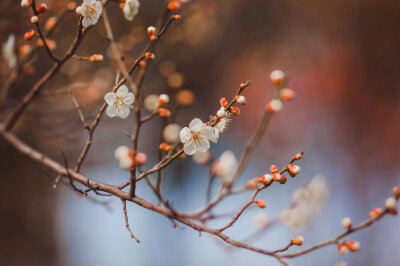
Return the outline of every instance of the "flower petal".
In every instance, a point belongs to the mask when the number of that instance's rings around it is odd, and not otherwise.
[[[118,116],[123,119],[127,118],[129,116],[130,110],[128,106],[123,106],[119,108],[118,109]]]
[[[185,143],[189,142],[192,136],[192,135],[189,128],[187,127],[183,128],[180,132],[180,138],[183,143]]]
[[[193,119],[190,123],[189,126],[189,127],[191,131],[200,131],[200,130],[203,126],[204,125],[202,121],[198,118]]]
[[[90,21],[90,17],[86,16],[84,16],[82,23],[83,27],[88,27],[90,24],[91,26]]]
[[[197,151],[197,149],[195,145],[194,146],[194,142],[191,141],[186,143],[185,142],[184,149],[185,154],[190,155],[192,155],[196,153]]]
[[[113,105],[114,103],[116,98],[116,94],[112,92],[107,93],[104,97],[104,99],[108,105]]]
[[[117,115],[117,111],[116,108],[110,105],[108,105],[106,110],[106,114],[110,117],[115,117]]]
[[[134,103],[135,97],[133,93],[129,92],[125,98],[123,100],[125,103],[130,105]]]
[[[126,85],[122,85],[117,91],[116,93],[118,97],[123,98],[127,97],[128,91],[128,89]]]
[[[210,143],[208,139],[201,139],[196,142],[197,146],[197,151],[202,152],[206,152],[210,147]]]
[[[209,140],[217,144],[218,138],[215,133],[215,129],[210,126],[206,126],[206,127],[201,128],[200,133],[200,135]]]

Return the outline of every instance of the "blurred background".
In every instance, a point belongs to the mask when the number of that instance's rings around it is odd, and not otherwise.
[[[299,187],[307,185],[315,175],[323,175],[330,192],[326,202],[306,229],[302,231],[306,246],[328,239],[343,231],[339,223],[343,217],[350,216],[355,224],[364,220],[372,209],[383,206],[393,186],[400,184],[400,104],[400,33],[400,2],[393,0],[309,0],[305,1],[291,0],[193,0],[182,6],[182,21],[175,23],[159,42],[154,63],[150,67],[143,89],[144,95],[166,93],[170,95],[172,112],[183,90],[187,95],[194,94],[194,103],[180,108],[175,121],[185,127],[195,116],[205,120],[219,108],[219,97],[231,98],[240,83],[249,80],[253,83],[245,92],[248,103],[219,142],[210,149],[215,159],[226,150],[232,150],[238,158],[257,124],[266,104],[274,93],[274,87],[269,80],[269,72],[281,68],[290,78],[289,86],[296,92],[295,100],[284,104],[283,110],[273,118],[266,134],[258,146],[249,165],[239,181],[239,185],[256,176],[266,172],[270,163],[283,167],[293,155],[303,150],[306,154],[300,164],[302,173],[282,186],[275,185],[258,196],[269,204],[263,211],[273,221],[279,218],[281,211],[291,205],[292,193]],[[191,228],[175,229],[167,218],[128,203],[130,225],[142,244],[133,241],[126,230],[120,200],[92,196],[84,199],[62,184],[52,190],[55,174],[22,156],[0,138],[0,164],[2,184],[0,188],[0,254],[2,265],[227,265],[280,265],[271,258],[243,250],[229,248],[222,242],[205,234],[200,237]],[[70,60],[45,87],[15,128],[17,135],[41,151],[61,162],[62,151],[72,166],[86,141],[86,132],[82,127],[68,90],[76,96],[87,120],[91,122],[103,102],[103,95],[111,90],[116,76],[115,65],[101,18],[97,25],[89,31],[77,53],[80,57],[103,53],[105,61],[97,63]],[[333,265],[339,261],[345,261],[350,265],[398,265],[400,239],[398,231],[400,224],[398,217],[386,217],[370,228],[352,235],[347,239],[361,241],[361,251],[341,256],[332,245],[288,262],[292,265]],[[113,156],[116,147],[130,142],[121,132],[133,130],[133,115],[125,120],[103,117],[94,136],[94,144],[82,169],[89,177],[111,184],[118,184],[128,179],[128,174],[120,169]],[[177,210],[192,211],[204,205],[209,170],[188,158],[173,163],[168,170],[163,192]],[[107,6],[115,36],[129,66],[141,52],[147,43],[146,28],[155,23],[162,6],[162,0],[142,0],[138,16],[131,22],[125,20],[117,2],[112,2]],[[10,88],[7,99],[0,112],[1,122],[52,63],[42,48],[24,67],[18,79]],[[33,27],[29,21],[31,11],[20,7],[19,1],[5,0],[0,2],[0,40],[3,45],[11,34],[15,34],[17,48],[29,44],[22,35]],[[250,240],[255,246],[271,249],[280,248],[299,233],[293,228],[274,223],[269,229]],[[158,116],[142,128],[139,149],[150,157],[144,168],[150,168],[156,161],[161,122]],[[77,17],[73,12],[66,12],[51,38],[56,44],[54,53],[59,56],[67,49],[75,34]],[[226,231],[234,239],[244,239],[258,230],[252,219],[261,209],[249,208],[236,225]],[[251,194],[247,193],[225,201],[216,209],[216,213],[226,213],[245,203]],[[40,17],[43,21],[64,11],[69,1],[45,0],[50,10]],[[11,70],[3,57],[0,64],[1,83],[5,84]],[[139,183],[138,196],[157,202],[144,183]],[[227,220],[223,219],[209,225],[216,226],[224,224]]]

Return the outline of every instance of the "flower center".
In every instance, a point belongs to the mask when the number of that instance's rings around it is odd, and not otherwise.
[[[118,96],[116,96],[114,104],[115,107],[122,107],[128,105]]]
[[[197,131],[191,131],[192,139],[194,141],[199,141],[200,139],[200,131],[195,132]]]
[[[95,11],[94,7],[87,5],[86,6],[86,13],[88,16],[92,16],[96,13],[96,9]]]

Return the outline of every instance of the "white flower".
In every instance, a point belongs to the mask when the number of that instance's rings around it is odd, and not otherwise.
[[[166,126],[163,131],[163,137],[166,142],[171,143],[175,143],[179,141],[179,132],[180,132],[182,128],[180,125],[176,124],[173,123]]]
[[[227,131],[228,128],[232,120],[232,119],[229,114],[227,116],[221,119],[220,120],[215,126],[215,133],[217,137],[218,139],[219,137],[219,135],[222,134]]]
[[[128,88],[124,85],[122,85],[117,91],[116,93],[112,92],[107,93],[104,97],[105,100],[108,105],[107,110],[106,108],[106,113],[109,117],[113,117],[117,116],[124,119],[125,118],[129,116],[130,110],[135,99],[135,97],[133,93],[132,92],[128,92]]]
[[[206,164],[210,159],[211,157],[211,155],[209,151],[205,151],[207,152],[199,152],[195,154],[194,154],[192,158],[195,163],[202,165]]]
[[[5,61],[6,62],[7,62],[9,67],[12,68],[16,65],[17,61],[17,58],[14,51],[15,41],[15,35],[13,34],[11,34],[8,38],[7,42],[2,46],[2,54]]]
[[[309,183],[306,187],[300,188],[296,190],[293,194],[292,199],[292,208],[286,209],[283,210],[280,215],[280,223],[290,227],[298,231],[302,231],[306,229],[311,223],[314,218],[327,200],[329,193],[329,189],[326,183],[325,178],[321,175],[316,175]]]
[[[140,4],[138,0],[126,0],[126,1],[123,8],[123,12],[125,17],[128,21],[132,21],[134,17],[138,14],[139,10]]]
[[[265,228],[270,224],[270,220],[267,214],[263,212],[258,212],[260,213],[255,214],[253,218],[253,223],[258,227],[261,229]]]
[[[102,5],[99,1],[93,0],[83,0],[83,2],[81,6],[81,12],[84,17],[83,20],[83,27],[88,27],[88,26],[96,24],[101,14],[102,10]]]
[[[231,151],[225,151],[220,157],[218,161],[214,164],[213,169],[214,173],[218,176],[221,177],[224,182],[229,183],[234,175],[236,171],[238,166],[238,162],[233,152]]]
[[[180,132],[180,138],[184,145],[184,152],[189,155],[192,155],[198,152],[203,152],[207,151],[210,147],[209,141],[216,143],[218,139],[215,134],[215,130],[210,126],[205,126],[203,122],[199,118],[195,118],[190,122],[189,127],[183,128]]]

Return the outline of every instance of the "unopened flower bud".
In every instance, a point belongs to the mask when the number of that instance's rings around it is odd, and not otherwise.
[[[277,173],[278,173],[278,169],[276,165],[271,165],[270,168],[271,173],[274,173],[272,174]]]
[[[338,247],[338,250],[341,255],[344,255],[348,253],[349,249],[347,246],[348,245],[342,244],[341,243]]]
[[[244,105],[246,104],[246,100],[244,96],[240,95],[239,97],[238,95],[235,99],[238,104]]]
[[[24,39],[26,40],[30,40],[36,35],[36,31],[35,30],[31,30],[31,31],[25,33],[24,35]]]
[[[271,183],[273,178],[272,179],[272,175],[268,174],[266,174],[262,176],[257,178],[257,181],[260,183],[264,183],[262,184],[269,185]]]
[[[238,116],[240,113],[240,109],[237,107],[232,107],[231,106],[230,111],[234,116]]]
[[[394,197],[398,198],[400,195],[400,190],[399,186],[395,186],[394,188],[393,186],[392,192]]]
[[[21,7],[25,8],[29,8],[31,6],[32,2],[31,0],[22,0],[21,3]]]
[[[163,151],[167,152],[171,150],[171,146],[169,144],[165,143],[161,143],[159,146],[159,148],[162,152]]]
[[[147,29],[147,32],[149,37],[154,35],[154,34],[156,30],[157,29],[153,26],[149,26]]]
[[[304,238],[301,236],[300,235],[296,236],[293,240],[292,238],[291,242],[293,245],[301,246],[304,242]]]
[[[172,11],[176,11],[180,8],[181,4],[181,2],[176,0],[173,0],[169,2],[167,8]]]
[[[181,16],[179,15],[174,15],[173,18],[176,22],[177,21],[181,19]]]
[[[385,202],[385,207],[389,210],[395,210],[397,207],[397,200],[393,197],[388,198]]]
[[[291,160],[298,160],[302,159],[302,154],[300,153],[298,154],[297,154],[291,158],[293,159]]]
[[[169,110],[165,108],[159,108],[158,111],[160,116],[163,117],[170,117],[171,114]]]
[[[155,42],[157,40],[157,36],[156,35],[152,35],[150,38],[151,43],[152,42]]]
[[[104,59],[103,55],[99,54],[92,54],[94,55],[90,56],[89,61],[92,62],[102,62]]]
[[[160,96],[159,94],[158,100],[158,104],[159,106],[163,106],[167,104],[168,102],[169,104],[170,99],[168,95],[166,94],[161,94]]]
[[[357,252],[360,248],[360,242],[358,241],[347,241],[349,242],[345,242],[345,243],[349,250],[353,252]]]
[[[44,4],[40,4],[37,8],[37,11],[40,13],[45,13],[43,12],[47,11],[48,8],[46,4],[42,3]]]
[[[280,97],[284,100],[289,101],[293,99],[295,94],[293,90],[289,88],[283,88],[280,92]]]
[[[380,208],[375,208],[374,210],[369,213],[369,217],[372,218],[374,218],[378,216],[382,213],[382,209]]]
[[[285,77],[285,74],[280,70],[275,70],[271,72],[270,77],[271,80],[275,85],[280,86],[282,82]]]
[[[82,10],[81,6],[77,6],[79,7],[76,7],[75,12],[76,10],[76,14],[79,16],[82,16]]]
[[[282,176],[278,173],[274,173],[272,176],[272,178],[275,182],[276,181],[280,182]]]
[[[136,163],[140,165],[145,164],[147,160],[147,155],[144,153],[142,152],[140,152],[136,154]]]
[[[275,113],[279,112],[282,108],[283,106],[281,101],[277,99],[274,99],[270,101],[267,105],[267,110],[271,113]]]
[[[249,189],[254,189],[258,187],[258,183],[257,178],[253,178],[249,180],[246,183],[246,188]]]
[[[127,170],[131,169],[134,164],[133,159],[129,156],[122,156],[119,160],[119,164],[120,168],[125,169],[123,170]]]
[[[258,207],[263,208],[267,207],[266,206],[266,202],[263,200],[257,200],[256,203],[258,206]]]
[[[128,146],[122,145],[124,146],[119,146],[115,151],[114,155],[117,160],[118,160],[124,156],[128,156],[130,154],[130,150]]]
[[[346,229],[350,229],[351,227],[351,219],[348,217],[344,217],[341,222],[341,226]]]
[[[281,175],[281,177],[279,181],[280,184],[285,184],[287,182],[287,178],[283,175]]]
[[[146,52],[144,56],[146,59],[150,60],[154,60],[155,58],[155,54],[150,52]]]
[[[218,116],[216,117],[223,118],[226,116],[226,111],[224,110],[220,110],[222,109],[218,110],[216,114]]]
[[[288,171],[291,177],[294,177],[300,173],[300,166],[296,165],[292,165],[290,164],[286,167],[288,167]]]
[[[31,17],[30,20],[32,24],[34,24],[38,23],[38,17],[35,15]]]
[[[224,97],[220,99],[220,105],[224,107],[227,107],[228,106],[228,102],[226,98],[224,98]]]
[[[55,17],[51,17],[48,19],[47,20],[45,24],[45,30],[48,31],[54,28],[54,27],[57,22],[57,18]]]

